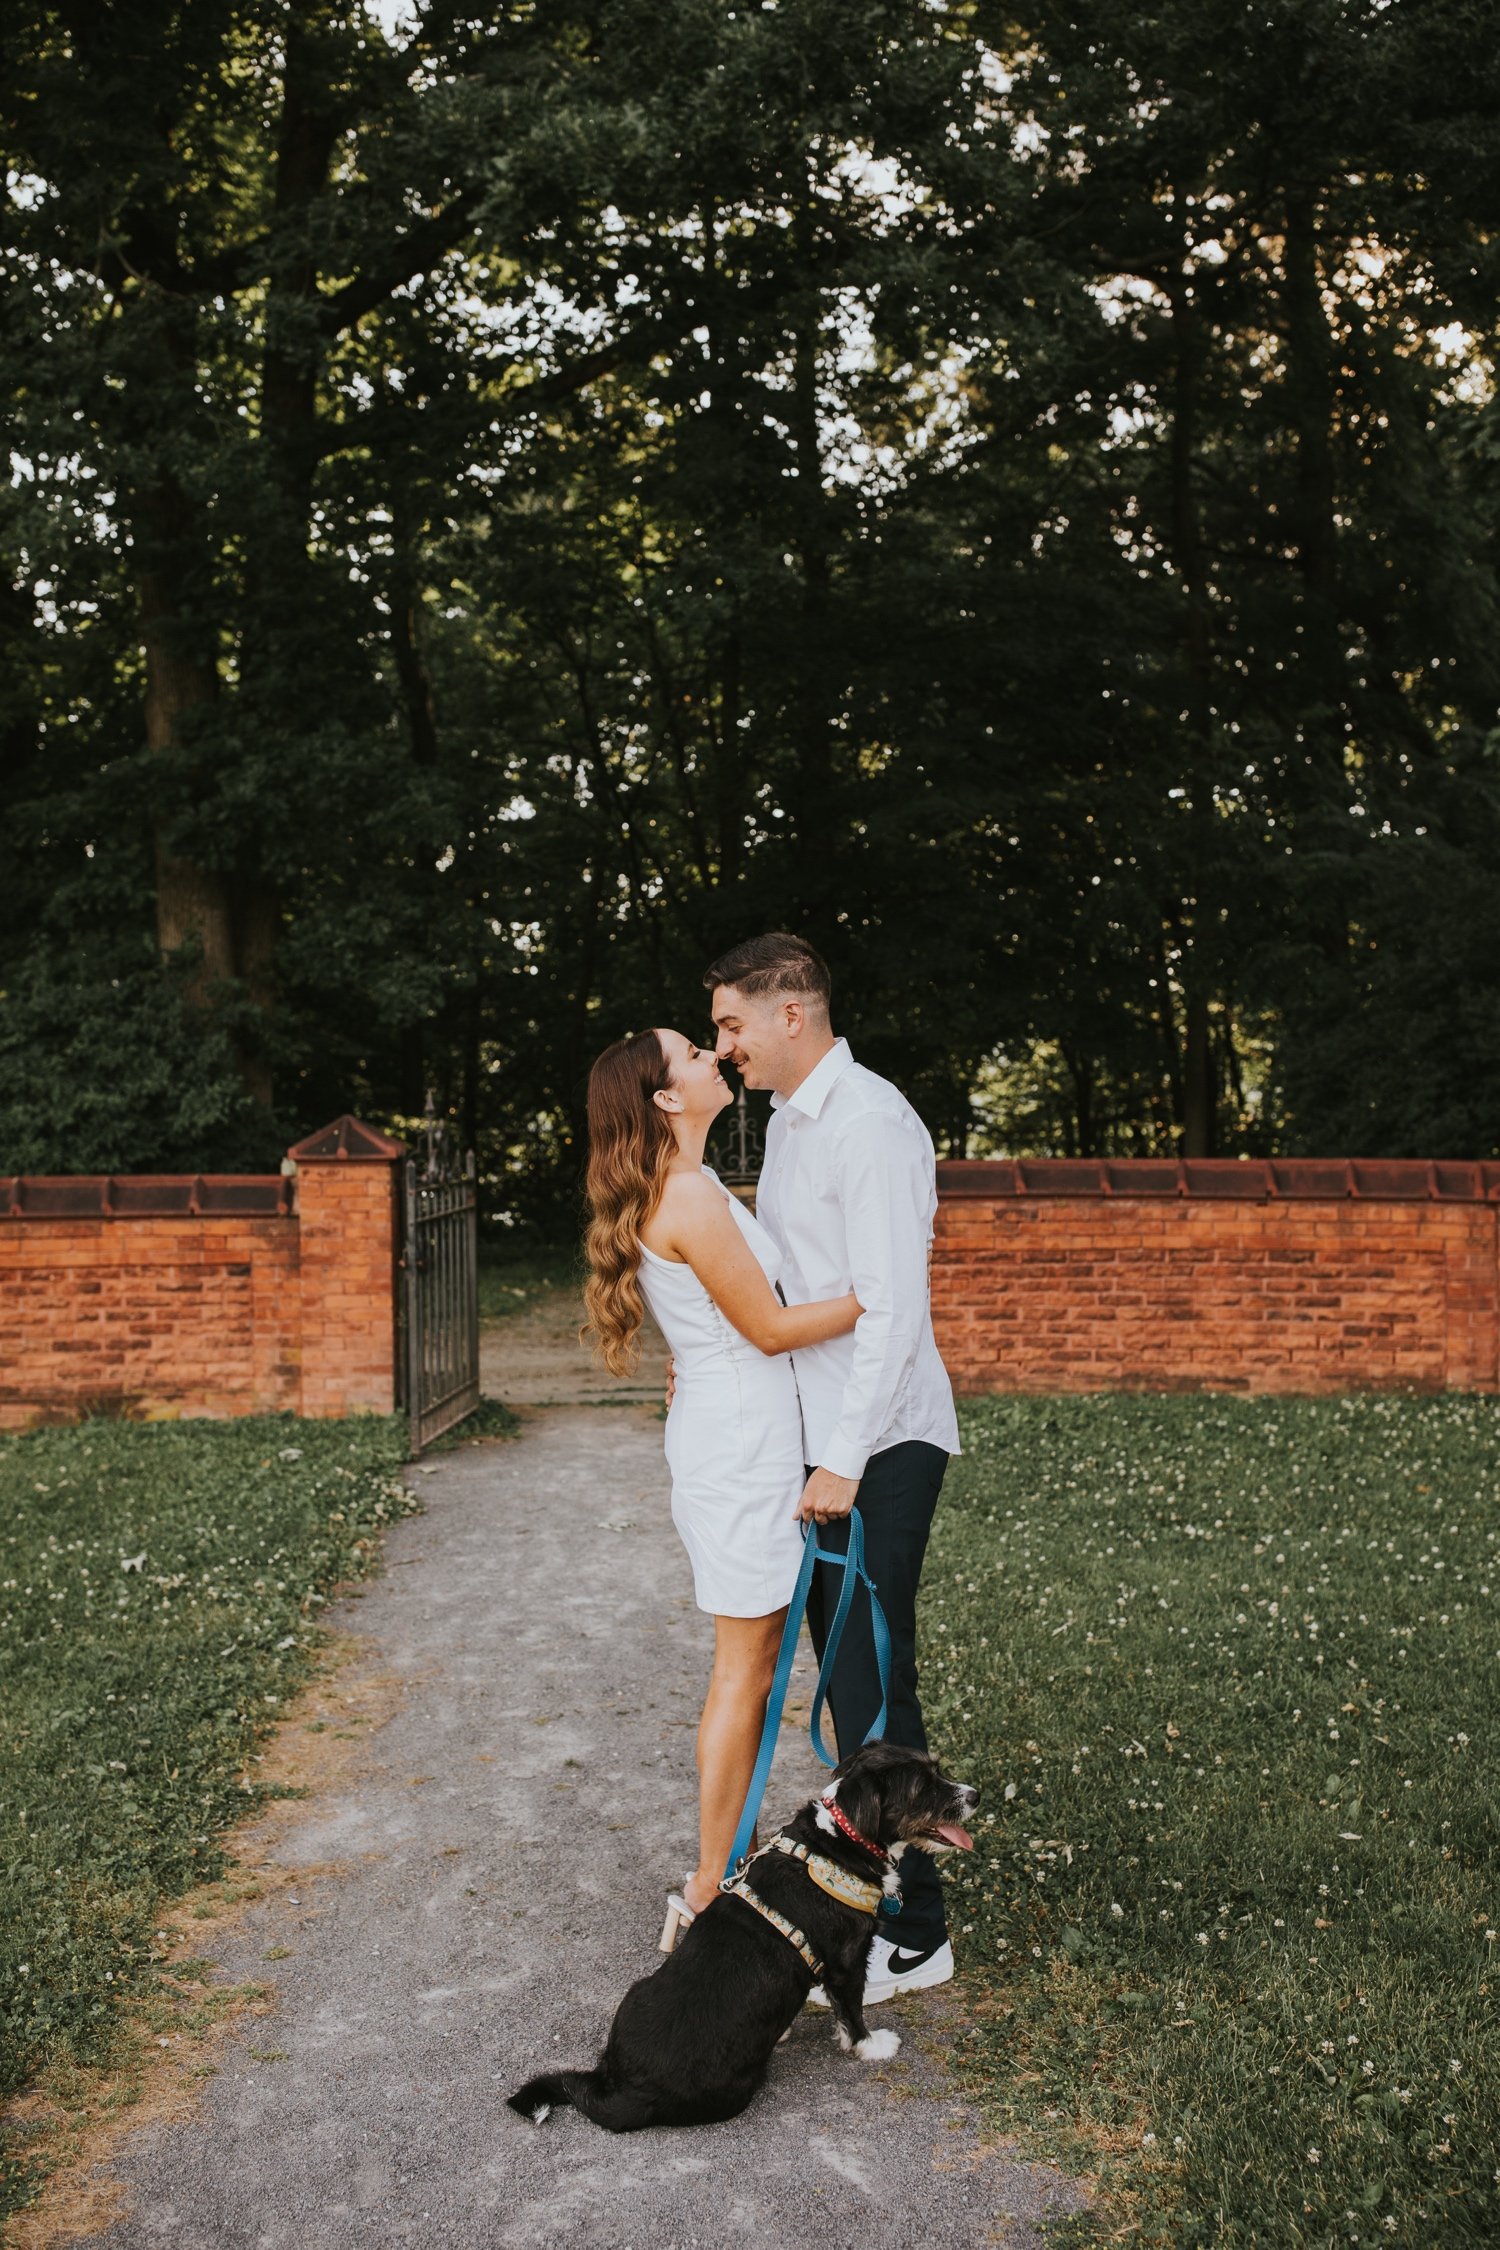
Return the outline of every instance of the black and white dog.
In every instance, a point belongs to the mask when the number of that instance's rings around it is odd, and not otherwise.
[[[825,1795],[808,1803],[773,1844],[754,1857],[746,1877],[758,1906],[738,1892],[723,1893],[693,1921],[666,1962],[624,1995],[597,2068],[551,2072],[535,2077],[508,2098],[510,2107],[539,2124],[558,2105],[570,2104],[611,2132],[722,2121],[742,2112],[764,2081],[772,2052],[805,2003],[817,1970],[832,2007],[839,2046],[869,2061],[889,2059],[901,2044],[894,2030],[868,2031],[863,2010],[866,1961],[880,1899],[898,1890],[896,1866],[905,1849],[973,1848],[962,1822],[977,1801],[977,1789],[945,1779],[932,1758],[912,1750],[876,1742],[841,1762]]]

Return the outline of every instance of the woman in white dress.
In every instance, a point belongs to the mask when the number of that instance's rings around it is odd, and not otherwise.
[[[715,1660],[698,1731],[699,1862],[669,1909],[664,1941],[715,1897],[754,1765],[782,1628],[800,1565],[803,1542],[797,1512],[805,1477],[801,1409],[788,1352],[852,1330],[862,1308],[854,1295],[787,1308],[774,1293],[781,1255],[771,1237],[703,1163],[708,1129],[733,1096],[713,1055],[675,1031],[661,1028],[617,1042],[598,1057],[589,1080],[587,1335],[617,1375],[634,1370],[644,1309],[648,1306],[672,1354],[675,1384],[665,1432],[674,1519],[692,1565],[697,1603],[715,1619]]]

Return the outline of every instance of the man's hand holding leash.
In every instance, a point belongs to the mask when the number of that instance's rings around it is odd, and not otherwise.
[[[823,1467],[815,1468],[803,1489],[797,1513],[802,1522],[814,1521],[820,1525],[847,1518],[853,1509],[859,1489],[859,1480],[843,1477]]]

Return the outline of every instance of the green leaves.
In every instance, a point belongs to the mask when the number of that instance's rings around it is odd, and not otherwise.
[[[911,9],[802,0],[750,11],[629,0],[597,17],[435,9],[390,38],[366,11],[169,7],[149,48],[100,23],[67,40],[26,0],[5,16],[0,74],[16,166],[0,371],[18,477],[1,508],[0,720],[9,816],[0,840],[0,1055],[18,1058],[0,1165],[35,1160],[26,1119],[70,1071],[98,1087],[100,975],[180,952],[177,1002],[138,985],[99,1132],[140,1163],[236,1162],[350,1107],[396,1122],[436,1084],[507,1213],[571,1226],[583,1081],[593,1054],[622,1023],[701,1016],[700,961],[755,926],[807,928],[834,965],[842,1029],[915,1097],[945,1150],[1484,1154],[1498,1146],[1496,656],[1495,248],[1482,184],[1495,151],[1494,51],[1465,0],[1411,12],[1317,0],[1226,30],[1202,8]],[[163,1102],[149,1028],[160,1018],[182,1100]]]

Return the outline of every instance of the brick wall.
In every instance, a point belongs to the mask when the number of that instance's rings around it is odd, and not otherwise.
[[[300,1411],[313,1416],[334,1416],[363,1409],[392,1410],[396,1383],[396,1218],[394,1161],[345,1162],[339,1155],[310,1157],[299,1156],[298,1191],[301,1278],[300,1325],[303,1340]]]
[[[1197,1388],[1316,1392],[1363,1388],[1500,1390],[1500,1164],[1326,1164],[1309,1161],[1258,1164],[1064,1163],[940,1164],[932,1307],[939,1346],[960,1392]],[[0,1180],[0,1428],[100,1411],[155,1417],[290,1410],[321,1416],[392,1408],[396,1391],[396,1144],[346,1118],[293,1149],[294,1178]]]
[[[390,1412],[396,1399],[395,1167],[405,1150],[352,1119],[343,1119],[290,1151],[294,1172],[286,1177],[0,1180],[0,1427],[15,1428],[97,1412],[153,1418],[291,1411],[327,1417],[365,1409]]]
[[[1376,1388],[1497,1390],[1500,1380],[1500,1165],[1294,1162],[1186,1165],[1082,1161],[1046,1164],[940,1164],[932,1307],[939,1347],[960,1393],[1190,1388],[1313,1393]]]

